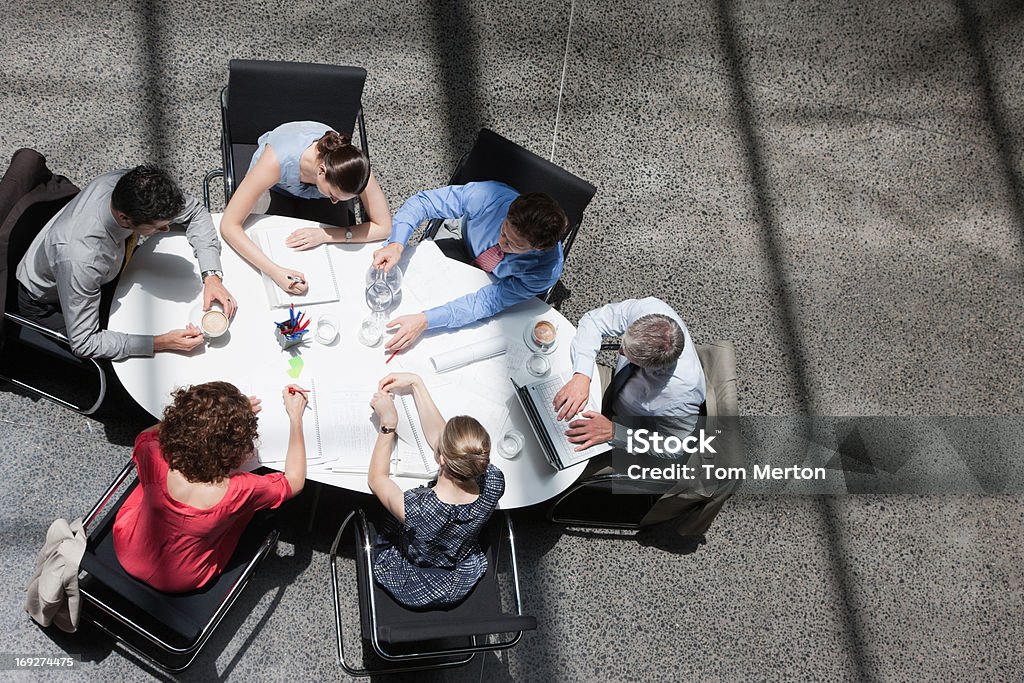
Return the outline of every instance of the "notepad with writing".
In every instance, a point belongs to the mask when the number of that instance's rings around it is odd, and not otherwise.
[[[311,398],[316,426],[316,448],[323,458],[318,468],[335,472],[364,474],[368,472],[370,459],[376,440],[377,429],[369,403],[373,393],[369,390],[352,390],[329,386],[326,382],[313,380]]]
[[[399,440],[396,445],[392,462],[392,473],[397,476],[431,479],[437,475],[438,468],[433,451],[427,440],[413,397],[405,394],[396,395],[396,405],[399,415],[397,430]]]
[[[285,241],[294,230],[291,226],[253,230],[254,240],[267,256],[277,264],[303,273],[309,290],[303,295],[291,295],[283,290],[264,272],[263,279],[270,307],[284,307],[293,304],[314,304],[338,301],[340,296],[328,249],[323,247],[302,251],[298,251],[286,246]]]

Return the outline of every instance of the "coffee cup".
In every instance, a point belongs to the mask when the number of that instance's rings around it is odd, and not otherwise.
[[[203,333],[209,337],[214,338],[218,337],[224,334],[228,329],[230,322],[227,316],[219,305],[214,304],[210,310],[203,312],[200,321],[200,327]]]
[[[533,342],[539,350],[547,350],[553,347],[555,343],[557,335],[557,329],[554,324],[546,320],[541,320],[534,324],[531,334]]]

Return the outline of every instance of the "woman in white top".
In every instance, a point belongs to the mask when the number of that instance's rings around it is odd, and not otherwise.
[[[248,171],[225,209],[220,228],[222,238],[251,264],[270,276],[280,288],[292,294],[302,294],[309,288],[302,273],[275,263],[244,233],[243,224],[262,196],[269,191],[306,199],[328,198],[333,203],[348,201],[359,195],[370,221],[348,228],[330,227],[312,227],[296,229],[286,240],[287,246],[302,251],[327,242],[368,242],[385,239],[391,232],[391,216],[386,198],[370,168],[369,160],[360,149],[351,144],[349,136],[335,131],[325,124],[307,121],[285,123],[260,137]]]

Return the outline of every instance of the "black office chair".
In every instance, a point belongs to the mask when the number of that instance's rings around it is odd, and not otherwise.
[[[210,184],[214,178],[223,177],[225,205],[247,172],[260,136],[286,122],[306,120],[318,121],[351,136],[358,123],[360,148],[370,158],[361,101],[367,71],[358,67],[318,64],[236,59],[230,61],[228,84],[221,93],[222,134],[221,138],[222,168],[210,171],[204,178],[204,199],[206,206],[210,207]],[[329,199],[291,201],[279,193],[271,192],[272,202],[268,213],[291,216],[341,226],[352,224],[355,220],[352,201],[332,205]]]
[[[731,341],[715,341],[696,347],[706,378],[706,414],[699,418],[696,428],[715,435],[716,454],[693,453],[685,462],[696,476],[693,480],[665,480],[633,479],[620,467],[609,467],[578,481],[555,500],[548,510],[549,522],[575,527],[637,530],[663,523],[671,523],[678,534],[684,536],[703,536],[726,502],[740,486],[740,480],[715,480],[704,475],[703,466],[742,467],[744,463],[739,429],[735,351]],[[633,455],[627,461],[651,467],[666,467],[671,461]]]
[[[462,157],[449,181],[448,185],[459,185],[477,181],[495,180],[507,184],[521,193],[544,192],[556,200],[568,217],[569,229],[562,241],[563,254],[566,260],[573,245],[581,225],[584,211],[597,191],[595,186],[494,132],[484,127],[480,132],[471,150]],[[434,239],[444,220],[436,219],[429,223],[424,233],[424,239]],[[553,287],[543,297],[546,301],[550,296]]]
[[[23,148],[16,152],[0,183],[0,300],[3,304],[3,316],[0,325],[0,347],[3,351],[0,378],[36,395],[83,414],[91,414],[99,408],[105,398],[107,382],[103,366],[95,360],[79,358],[72,353],[68,338],[21,315],[18,308],[16,271],[18,264],[34,239],[51,218],[77,194],[79,189],[65,177],[55,175],[47,168],[45,158],[34,150]],[[95,399],[89,391],[85,401],[79,401],[79,397],[59,397],[40,384],[41,376],[35,369],[55,362],[64,385],[79,379],[96,386]]]
[[[89,540],[80,567],[79,586],[83,602],[82,619],[94,625],[135,655],[169,672],[179,672],[191,665],[250,580],[259,564],[276,545],[279,533],[254,520],[243,534],[232,558],[223,572],[203,589],[181,594],[162,593],[133,578],[124,571],[116,557],[112,531],[117,512],[137,484],[134,462],[129,461],[84,521]],[[96,523],[100,514],[130,476],[133,480],[103,519]]]
[[[411,610],[398,603],[374,581],[371,539],[376,538],[377,532],[362,510],[356,510],[345,518],[331,547],[329,558],[331,571],[339,663],[347,674],[361,676],[462,666],[470,662],[476,653],[510,648],[520,641],[523,631],[536,629],[536,618],[522,614],[512,523],[507,513],[496,512],[483,532],[481,546],[488,559],[487,572],[466,599],[448,610]],[[351,666],[345,658],[337,561],[337,551],[345,531],[353,521],[357,588],[363,646],[369,644],[376,661],[364,662],[362,668]],[[503,547],[507,548],[516,614],[506,613],[502,607],[498,563]]]

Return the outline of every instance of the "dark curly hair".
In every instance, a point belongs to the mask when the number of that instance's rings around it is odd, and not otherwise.
[[[257,420],[252,411],[249,400],[233,384],[217,381],[180,389],[172,393],[173,403],[165,409],[158,436],[163,456],[170,467],[180,472],[191,482],[215,482],[237,469],[253,453],[257,432]]]
[[[185,198],[176,182],[158,167],[149,165],[140,165],[128,171],[117,182],[111,196],[111,205],[117,210],[127,214],[135,225],[152,224],[158,221],[171,219],[180,214],[185,206]]]
[[[525,193],[518,196],[509,207],[507,218],[514,228],[534,249],[547,250],[553,247],[564,237],[568,230],[568,220],[562,208],[553,198],[544,193]]]

